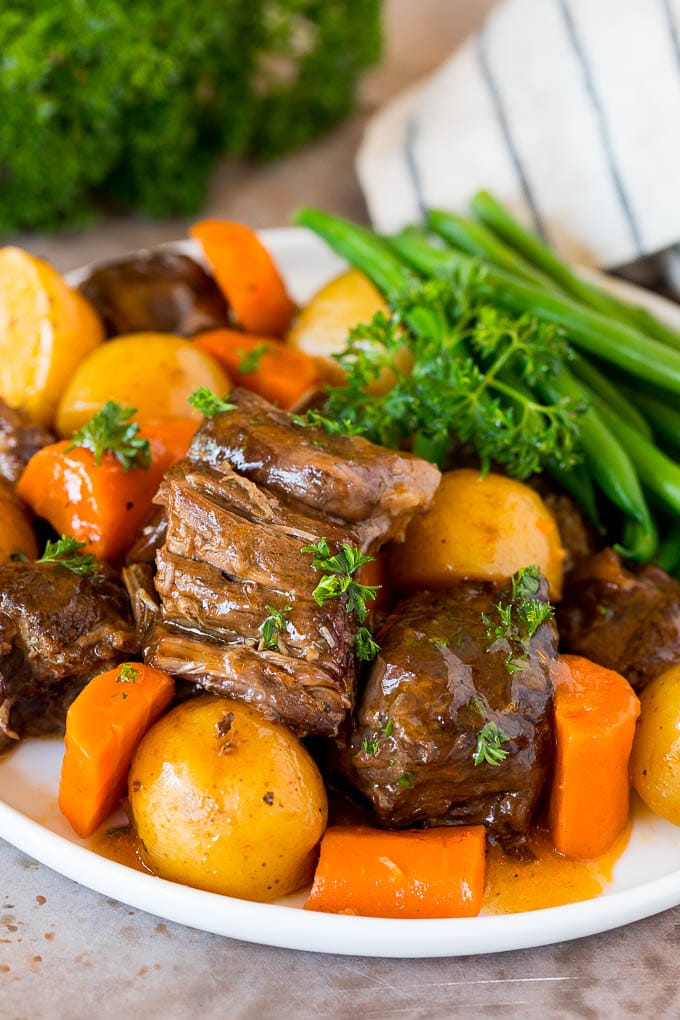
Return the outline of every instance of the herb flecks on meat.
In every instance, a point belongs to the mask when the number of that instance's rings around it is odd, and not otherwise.
[[[35,562],[42,563],[52,563],[57,564],[75,574],[86,575],[96,572],[99,568],[99,564],[94,555],[81,552],[87,543],[81,542],[70,536],[62,535],[60,539],[47,542],[43,555]]]
[[[482,613],[482,621],[486,627],[486,636],[491,643],[487,651],[495,651],[499,643],[506,642],[513,648],[519,645],[519,654],[512,649],[505,658],[505,668],[510,674],[523,669],[523,663],[528,657],[530,643],[540,625],[553,617],[554,611],[550,603],[533,597],[540,589],[540,574],[538,566],[527,566],[517,571],[511,578],[511,597],[507,603],[498,602],[495,608],[499,619],[498,623],[493,622],[487,613]]]
[[[292,611],[292,605],[287,604],[278,610],[270,605],[265,606],[268,615],[263,622],[260,628],[262,637],[261,642],[263,650],[279,651],[279,636],[285,632],[288,626],[287,614]]]
[[[151,462],[151,449],[149,441],[140,435],[139,425],[131,419],[136,412],[135,408],[124,406],[112,400],[108,400],[96,414],[80,429],[75,432],[67,452],[79,447],[87,449],[93,453],[95,464],[100,464],[105,452],[111,452],[126,471],[136,468],[148,469]]]
[[[206,417],[213,417],[214,415],[234,410],[236,405],[228,401],[226,397],[220,398],[208,386],[201,386],[192,391],[188,398],[188,403]]]
[[[302,547],[301,551],[313,555],[312,568],[324,572],[312,595],[318,604],[322,605],[330,599],[346,595],[348,612],[354,611],[362,624],[368,615],[367,600],[374,600],[381,586],[371,586],[362,584],[354,579],[354,574],[364,565],[373,561],[374,557],[362,554],[359,549],[342,542],[339,553],[332,554],[325,537],[312,544]]]
[[[492,720],[483,725],[479,732],[473,760],[476,767],[484,763],[493,766],[500,766],[508,755],[508,751],[501,746],[510,740],[509,736]]]

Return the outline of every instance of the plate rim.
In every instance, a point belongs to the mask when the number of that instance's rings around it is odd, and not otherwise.
[[[421,919],[390,919],[318,913],[281,903],[259,903],[207,892],[142,873],[100,855],[81,843],[76,843],[3,801],[0,789],[0,837],[63,876],[83,886],[164,919],[204,931],[262,945],[340,955],[391,958],[427,958],[477,955],[543,946],[587,936],[626,925],[680,904],[680,868],[627,889],[568,904],[513,914],[484,915],[473,918]],[[344,264],[317,238],[300,227],[281,227],[257,231],[264,243],[274,249],[273,253],[286,275],[285,260],[295,253],[308,260],[315,252],[321,253],[329,271]],[[578,268],[584,276],[651,309],[676,328],[680,328],[680,307],[668,300],[632,284],[589,269]],[[154,250],[178,251],[203,261],[197,241],[185,239],[133,250],[128,255]],[[70,285],[76,285],[97,266],[127,257],[123,255],[86,264],[63,275]]]

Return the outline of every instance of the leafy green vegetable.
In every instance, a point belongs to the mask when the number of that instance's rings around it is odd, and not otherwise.
[[[294,414],[291,416],[294,422],[303,427],[322,427],[328,434],[345,435],[351,436],[362,434],[364,427],[360,424],[355,424],[348,418],[337,420],[331,419],[324,415],[316,409],[308,409],[304,414],[300,415]]]
[[[201,386],[191,392],[188,398],[188,403],[206,417],[212,417],[219,413],[230,411],[235,409],[236,405],[227,401],[226,396],[223,398],[218,397],[209,387]]]
[[[242,375],[256,372],[259,370],[262,357],[268,352],[268,346],[264,342],[256,345],[253,349],[243,354],[238,363],[238,374]]]
[[[498,642],[506,642],[515,647],[505,657],[505,668],[510,673],[520,671],[529,654],[531,641],[540,625],[553,617],[554,611],[551,603],[531,597],[538,593],[540,586],[540,572],[537,566],[532,565],[520,569],[511,577],[511,597],[508,603],[499,602],[496,606],[499,622],[494,624],[487,615],[482,613],[481,618],[487,629],[486,636],[491,643],[487,651],[493,651]]]
[[[79,430],[74,433],[67,452],[77,447],[85,448],[93,452],[95,464],[99,465],[105,452],[112,452],[127,472],[136,467],[148,469],[151,462],[151,449],[149,441],[139,435],[139,424],[130,420],[135,413],[136,409],[108,400],[96,414]]]
[[[374,557],[362,554],[359,549],[342,542],[340,550],[337,554],[332,555],[326,539],[322,538],[315,543],[303,547],[301,551],[313,555],[312,568],[325,572],[312,594],[318,605],[322,605],[330,599],[346,594],[348,612],[355,612],[361,624],[369,613],[365,601],[375,599],[379,586],[367,586],[356,581],[353,576],[364,564],[373,561]]]
[[[391,314],[377,313],[370,323],[352,329],[345,349],[337,358],[348,376],[348,385],[330,389],[324,414],[347,429],[349,424],[383,446],[398,447],[413,437],[413,451],[440,464],[445,460],[455,435],[458,442],[473,444],[486,471],[494,460],[506,466],[510,474],[521,479],[541,470],[550,459],[566,470],[580,459],[578,418],[582,408],[573,400],[541,401],[529,388],[537,379],[554,374],[568,351],[560,332],[527,316],[517,318],[493,308],[480,297],[481,269],[446,279],[433,279],[413,284],[391,303]],[[368,394],[365,388],[387,370],[394,375],[397,384],[383,395]],[[399,369],[406,332],[414,362],[411,372]]]
[[[476,747],[474,755],[474,765],[478,766],[484,763],[494,766],[499,766],[507,757],[509,752],[503,748],[502,744],[508,742],[510,738],[494,721],[488,721],[481,729],[478,734]]]
[[[120,668],[119,674],[116,680],[117,683],[127,683],[136,684],[137,679],[141,674],[141,670],[128,663],[124,663]]]
[[[397,780],[398,785],[408,789],[412,789],[416,778],[416,772],[409,770],[401,773]]]
[[[372,661],[380,650],[380,647],[374,639],[369,628],[361,626],[357,633],[354,646],[355,654],[359,661]]]
[[[40,0],[17,0],[0,6],[0,175],[1,181],[0,232],[9,233],[21,228],[50,228],[92,217],[96,198],[141,210],[154,216],[195,212],[203,202],[208,175],[219,154],[272,156],[299,145],[326,129],[350,111],[361,71],[377,61],[380,45],[380,6],[377,0],[198,0],[113,0],[44,2]]]
[[[287,604],[278,610],[268,604],[265,608],[268,614],[260,627],[260,631],[262,635],[262,648],[265,650],[279,650],[279,646],[278,635],[286,631],[288,624],[287,614],[293,609],[292,605]]]
[[[87,575],[95,572],[99,569],[99,565],[94,555],[80,552],[88,543],[78,541],[73,537],[62,535],[58,541],[47,541],[43,555],[35,562],[57,564],[78,575]]]

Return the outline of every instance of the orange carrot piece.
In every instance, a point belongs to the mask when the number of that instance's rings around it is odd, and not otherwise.
[[[69,450],[70,441],[66,440],[44,447],[31,458],[16,487],[17,493],[39,517],[46,519],[59,534],[69,535],[87,544],[82,552],[91,553],[99,560],[113,562],[120,558],[131,545],[151,512],[153,498],[167,469],[184,457],[196,427],[196,422],[189,419],[170,419],[140,423],[140,434],[149,440],[151,448],[151,463],[148,469],[136,468],[126,471],[112,452],[106,452],[97,466],[92,451],[79,447]]]
[[[556,763],[549,808],[549,819],[552,838],[557,850],[573,860],[589,860],[600,856],[608,850],[625,827],[628,818],[630,789],[629,762],[640,703],[628,681],[619,674],[578,656],[564,655],[554,671],[556,742]]]
[[[217,361],[238,384],[255,392],[286,410],[295,405],[303,396],[320,385],[320,376],[315,360],[310,356],[274,338],[249,334],[224,328],[205,332],[194,337],[194,342]],[[253,371],[244,371],[250,358],[253,367]]]
[[[382,550],[375,555],[374,559],[363,565],[360,569],[358,580],[361,584],[369,586],[377,586],[378,590],[374,600],[367,600],[366,605],[368,612],[368,624],[376,617],[388,613],[391,601],[391,595],[388,583],[389,579],[386,555]]]
[[[230,303],[240,324],[248,331],[278,337],[284,334],[296,310],[272,257],[253,231],[243,224],[228,221],[206,220],[194,224],[190,229],[190,235],[200,243],[218,284]]]
[[[477,915],[481,908],[485,877],[485,832],[482,826],[458,827],[388,832],[361,826],[329,827],[322,840],[319,860],[310,894],[304,906],[310,910],[378,917],[409,918],[469,917]]]
[[[115,808],[124,793],[129,769],[136,748],[143,735],[168,707],[174,696],[174,682],[168,674],[140,663],[126,663],[93,678],[70,706],[66,718],[65,749],[59,791],[59,807],[81,839],[90,836]]]

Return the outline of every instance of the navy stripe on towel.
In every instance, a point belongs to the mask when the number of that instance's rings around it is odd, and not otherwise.
[[[673,48],[679,65],[680,63],[680,33],[671,2],[671,0],[660,0],[666,17]]]
[[[545,240],[545,232],[542,220],[526,173],[517,147],[512,134],[498,83],[493,74],[486,49],[485,40],[485,27],[482,27],[477,36],[477,56],[482,75],[488,88],[500,129],[518,178],[526,202],[530,210],[536,232]]]
[[[582,70],[585,89],[594,111],[598,125],[603,149],[611,178],[625,219],[631,235],[640,255],[643,254],[641,239],[637,223],[619,172],[610,135],[606,116],[596,89],[591,69],[580,41],[571,11],[566,0],[558,0],[563,16],[569,38]]]

